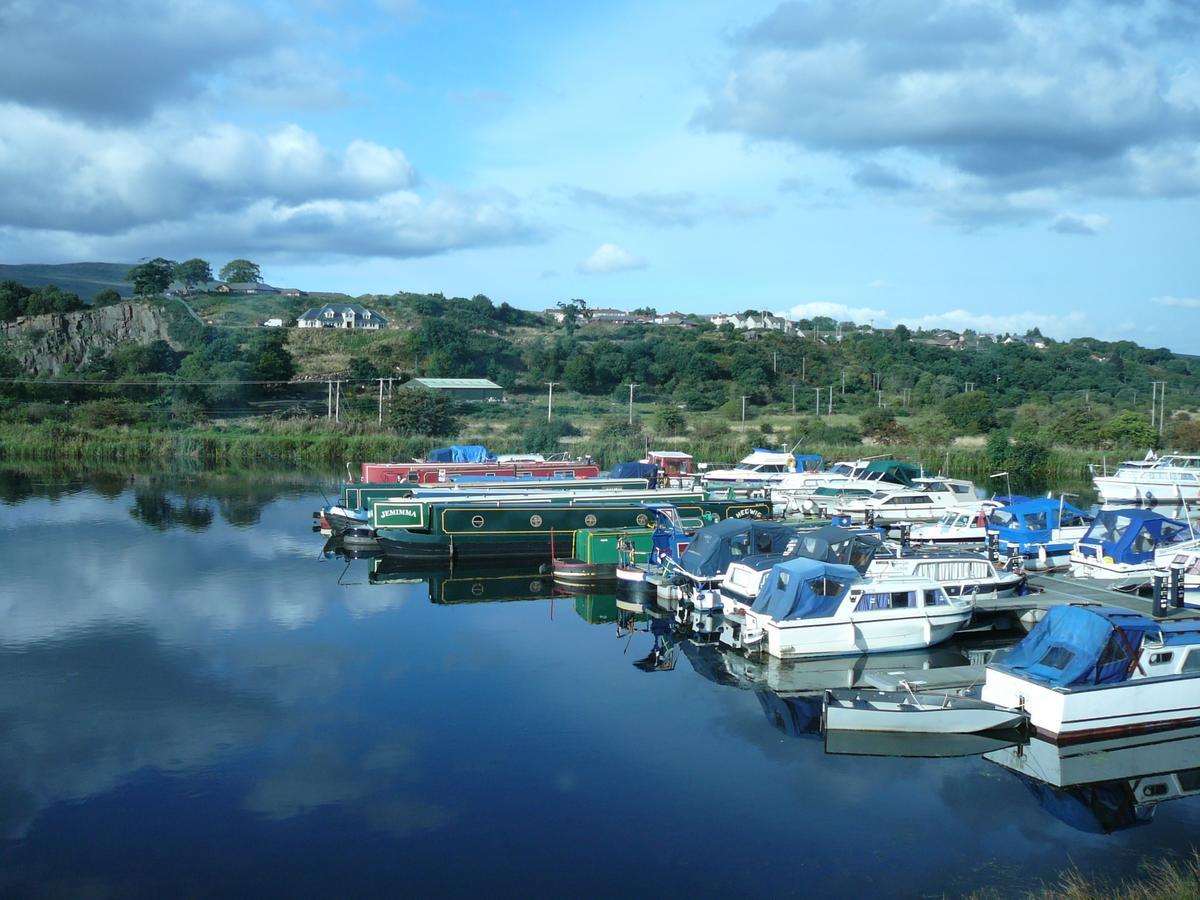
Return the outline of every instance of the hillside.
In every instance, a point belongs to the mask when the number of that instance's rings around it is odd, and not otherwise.
[[[25,286],[38,287],[53,284],[65,292],[74,293],[88,301],[98,292],[105,289],[114,289],[124,296],[132,296],[132,286],[124,279],[132,264],[122,263],[81,262],[64,264],[0,264],[0,281],[14,281]]]

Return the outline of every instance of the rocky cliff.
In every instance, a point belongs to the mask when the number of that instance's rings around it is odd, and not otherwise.
[[[43,377],[60,375],[68,366],[77,367],[84,365],[100,353],[106,353],[125,343],[148,344],[160,339],[168,341],[176,349],[181,349],[170,340],[166,321],[159,308],[146,303],[126,302],[98,308],[67,313],[22,317],[10,322],[0,323],[0,350],[14,356],[31,376]]]

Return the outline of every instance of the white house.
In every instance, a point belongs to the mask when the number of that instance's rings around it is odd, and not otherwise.
[[[729,323],[736,329],[743,330],[772,330],[787,333],[795,332],[795,323],[788,319],[763,312],[764,313],[734,314],[719,314],[711,317],[710,321],[717,326]]]
[[[297,319],[297,326],[303,328],[336,328],[377,330],[387,327],[388,323],[385,317],[358,304],[334,304],[326,304],[319,309],[313,308],[308,310]]]

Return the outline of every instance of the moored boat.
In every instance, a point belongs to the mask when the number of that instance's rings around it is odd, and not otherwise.
[[[974,602],[964,597],[951,598],[935,581],[922,578],[891,578],[884,580],[865,578],[851,566],[826,563],[801,557],[776,563],[753,606],[742,615],[726,615],[721,637],[722,642],[744,649],[762,649],[770,655],[783,658],[887,652],[933,646],[949,638],[970,620]]]
[[[1161,457],[1151,455],[1149,459],[1125,461],[1112,475],[1105,473],[1094,475],[1093,482],[1104,502],[1156,503],[1194,502],[1200,499],[1200,455],[1167,454]]]
[[[909,691],[880,691],[868,689],[836,689],[825,691],[824,725],[827,730],[871,731],[940,734],[966,734],[1019,727],[1025,720],[1024,713],[1018,710],[1001,707],[977,699],[945,693]]]
[[[1026,709],[1032,726],[1050,739],[1061,742],[1148,731],[1200,721],[1200,624],[1194,621],[1160,622],[1143,614],[1119,608],[1071,605],[1051,607],[1032,631],[1000,660],[988,663],[981,698],[1001,706]]]
[[[1007,559],[1017,559],[1026,570],[1037,571],[1064,566],[1069,562],[1071,551],[1077,542],[1088,532],[1092,517],[1065,501],[1065,496],[1058,499],[1046,498],[1028,500],[992,510],[987,519],[988,529],[996,534],[998,554]]]
[[[1106,581],[1118,588],[1130,588],[1148,584],[1155,569],[1179,551],[1200,546],[1195,530],[1189,522],[1171,519],[1152,510],[1128,507],[1101,511],[1086,533],[1069,553],[1071,574],[1076,577]]]

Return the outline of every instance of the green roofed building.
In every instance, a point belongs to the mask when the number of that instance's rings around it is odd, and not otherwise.
[[[405,388],[425,389],[448,395],[455,399],[466,400],[503,400],[503,388],[490,380],[482,378],[414,378],[404,384]]]

